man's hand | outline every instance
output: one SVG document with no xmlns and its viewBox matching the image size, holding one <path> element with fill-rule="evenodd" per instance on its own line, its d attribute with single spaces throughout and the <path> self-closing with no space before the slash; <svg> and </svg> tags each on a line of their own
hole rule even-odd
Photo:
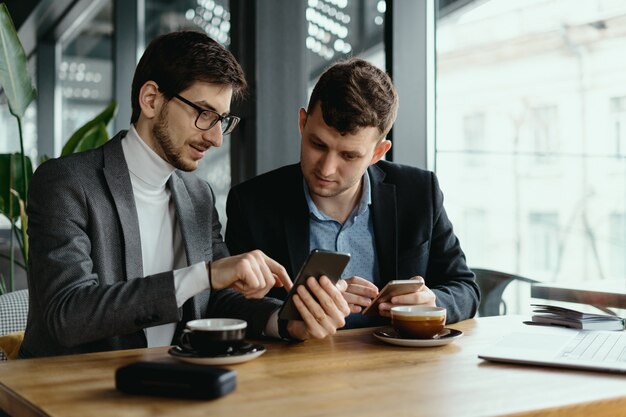
<svg viewBox="0 0 626 417">
<path fill-rule="evenodd" d="M 344 280 L 349 285 L 343 295 L 344 299 L 347 301 L 351 313 L 359 313 L 365 307 L 369 306 L 374 298 L 378 295 L 379 289 L 372 282 L 360 277 L 355 276 Z"/>
<path fill-rule="evenodd" d="M 418 290 L 412 293 L 391 297 L 390 303 L 381 303 L 379 306 L 379 314 L 384 317 L 390 317 L 390 310 L 393 306 L 402 305 L 420 305 L 435 306 L 436 296 L 426 285 L 422 285 Z M 419 279 L 422 277 L 413 277 L 410 279 Z"/>
<path fill-rule="evenodd" d="M 230 287 L 240 292 L 247 298 L 263 298 L 271 288 L 284 286 L 288 292 L 293 284 L 284 267 L 277 262 L 267 256 L 260 249 L 250 252 L 217 260 L 210 263 L 211 270 L 207 272 L 211 275 L 211 284 L 212 288 L 217 290 Z"/>
<path fill-rule="evenodd" d="M 293 320 L 288 322 L 287 329 L 291 337 L 303 340 L 312 338 L 321 339 L 336 333 L 337 329 L 345 325 L 345 317 L 350 313 L 350 309 L 342 294 L 347 289 L 347 283 L 340 279 L 335 286 L 326 276 L 322 276 L 319 281 L 312 277 L 308 278 L 307 285 L 300 285 L 293 296 L 293 300 L 297 309 L 302 317 L 303 321 Z M 313 296 L 317 298 L 317 302 Z"/>
</svg>

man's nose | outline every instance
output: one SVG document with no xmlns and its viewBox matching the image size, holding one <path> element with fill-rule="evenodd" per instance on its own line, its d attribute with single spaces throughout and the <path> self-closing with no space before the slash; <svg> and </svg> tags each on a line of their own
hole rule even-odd
<svg viewBox="0 0 626 417">
<path fill-rule="evenodd" d="M 337 158 L 330 153 L 326 153 L 321 160 L 319 166 L 319 170 L 321 175 L 325 177 L 329 177 L 335 173 L 337 164 Z"/>
<path fill-rule="evenodd" d="M 223 136 L 221 128 L 221 122 L 219 122 L 209 130 L 203 132 L 203 139 L 211 144 L 211 146 L 218 147 L 222 146 L 223 140 Z"/>
</svg>

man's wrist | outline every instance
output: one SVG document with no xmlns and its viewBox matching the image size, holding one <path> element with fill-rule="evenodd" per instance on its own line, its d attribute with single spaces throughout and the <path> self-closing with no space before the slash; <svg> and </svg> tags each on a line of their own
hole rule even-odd
<svg viewBox="0 0 626 417">
<path fill-rule="evenodd" d="M 280 338 L 286 341 L 293 342 L 301 342 L 302 340 L 295 338 L 291 336 L 288 330 L 288 326 L 289 320 L 282 319 L 278 319 L 278 330 Z"/>
</svg>

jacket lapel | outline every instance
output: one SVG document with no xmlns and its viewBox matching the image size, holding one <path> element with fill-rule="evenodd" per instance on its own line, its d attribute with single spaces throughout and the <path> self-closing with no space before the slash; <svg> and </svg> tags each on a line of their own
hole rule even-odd
<svg viewBox="0 0 626 417">
<path fill-rule="evenodd" d="M 122 138 L 126 135 L 126 131 L 122 131 L 103 146 L 104 162 L 104 176 L 114 201 L 122 229 L 124 243 L 126 278 L 131 279 L 143 276 L 142 256 L 139 226 L 133 191 L 128 168 L 126 163 L 121 144 Z"/>
<path fill-rule="evenodd" d="M 303 179 L 300 164 L 293 165 L 294 173 L 290 176 L 293 180 L 290 187 L 291 192 L 287 191 L 294 198 L 286 198 L 287 204 L 283 206 L 284 231 L 288 248 L 292 274 L 294 278 L 303 264 L 309 252 L 309 212 L 304 193 L 303 186 Z"/>
<path fill-rule="evenodd" d="M 176 219 L 180 227 L 188 265 L 207 260 L 205 255 L 209 253 L 207 246 L 206 232 L 201 234 L 201 228 L 198 222 L 196 211 L 192 205 L 192 201 L 190 197 L 187 189 L 183 181 L 179 176 L 176 170 L 171 176 L 168 183 L 176 209 Z"/>
<path fill-rule="evenodd" d="M 385 173 L 376 164 L 367 169 L 370 176 L 372 192 L 372 210 L 377 256 L 379 265 L 381 284 L 383 285 L 391 280 L 397 279 L 397 213 L 395 185 L 384 183 Z"/>
</svg>

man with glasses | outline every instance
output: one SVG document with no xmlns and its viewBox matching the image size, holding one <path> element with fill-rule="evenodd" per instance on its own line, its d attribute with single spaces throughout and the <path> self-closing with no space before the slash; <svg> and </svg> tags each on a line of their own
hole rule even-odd
<svg viewBox="0 0 626 417">
<path fill-rule="evenodd" d="M 385 161 L 383 157 L 392 145 L 386 137 L 395 120 L 398 107 L 398 96 L 389 76 L 368 62 L 356 58 L 334 64 L 322 74 L 312 92 L 307 109 L 300 109 L 299 119 L 301 151 L 300 163 L 280 168 L 233 187 L 228 195 L 226 241 L 232 254 L 258 248 L 285 266 L 292 274 L 312 248 L 350 252 L 352 257 L 343 275 L 350 286 L 344 294 L 353 314 L 346 319 L 346 328 L 373 326 L 387 323 L 392 305 L 413 304 L 435 305 L 447 308 L 447 320 L 451 323 L 474 316 L 478 306 L 479 291 L 443 206 L 443 196 L 434 173 Z M 414 278 L 422 276 L 426 284 L 416 291 L 396 296 L 381 304 L 373 316 L 359 314 L 389 281 Z M 275 288 L 270 295 L 282 298 L 285 292 Z"/>
<path fill-rule="evenodd" d="M 323 338 L 342 326 L 349 309 L 338 287 L 325 280 L 301 293 L 300 311 L 309 320 L 278 323 L 277 312 L 280 302 L 263 296 L 274 286 L 291 287 L 292 283 L 284 268 L 258 250 L 230 257 L 220 234 L 220 228 L 211 187 L 192 173 L 207 151 L 222 144 L 223 137 L 236 128 L 239 118 L 229 114 L 232 96 L 240 96 L 246 87 L 243 72 L 231 53 L 205 35 L 197 32 L 178 32 L 159 37 L 149 45 L 139 63 L 133 81 L 131 126 L 98 149 L 48 161 L 37 169 L 30 186 L 28 209 L 30 245 L 29 258 L 29 316 L 20 357 L 33 357 L 175 344 L 186 321 L 203 317 L 230 317 L 246 319 L 248 337 L 291 335 L 300 339 Z"/>
</svg>

